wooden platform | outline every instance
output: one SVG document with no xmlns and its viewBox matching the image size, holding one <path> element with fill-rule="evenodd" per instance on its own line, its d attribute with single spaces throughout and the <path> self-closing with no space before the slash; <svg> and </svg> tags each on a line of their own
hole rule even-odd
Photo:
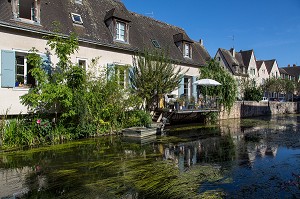
<svg viewBox="0 0 300 199">
<path fill-rule="evenodd" d="M 122 134 L 127 137 L 131 137 L 142 138 L 150 136 L 155 135 L 157 134 L 158 130 L 156 127 L 152 127 L 148 128 L 144 127 L 130 127 L 132 128 L 127 128 L 122 130 Z"/>
<path fill-rule="evenodd" d="M 219 110 L 215 109 L 186 109 L 188 110 L 183 110 L 173 111 L 179 114 L 184 113 L 182 114 L 187 113 L 202 113 L 215 112 L 219 112 Z"/>
<path fill-rule="evenodd" d="M 217 113 L 221 110 L 215 109 L 185 109 L 183 110 L 172 110 L 171 112 L 167 111 L 163 111 L 163 117 L 167 118 L 167 123 L 170 124 L 193 123 L 195 122 L 200 123 L 204 123 L 206 119 L 208 113 L 215 112 Z"/>
</svg>

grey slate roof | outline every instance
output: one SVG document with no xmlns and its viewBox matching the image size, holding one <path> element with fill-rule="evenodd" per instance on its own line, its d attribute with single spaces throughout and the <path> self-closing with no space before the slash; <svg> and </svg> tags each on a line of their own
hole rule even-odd
<svg viewBox="0 0 300 199">
<path fill-rule="evenodd" d="M 241 49 L 240 53 L 242 56 L 242 57 L 244 64 L 246 67 L 248 69 L 251 58 L 253 51 L 253 50 L 242 51 Z"/>
<path fill-rule="evenodd" d="M 244 63 L 243 58 L 241 53 L 235 52 L 233 56 L 231 51 L 225 49 L 219 48 L 219 50 L 220 54 L 225 62 L 225 63 L 230 71 L 235 75 L 238 76 L 248 76 L 247 74 L 241 73 L 237 73 L 234 67 L 238 66 L 238 67 L 247 69 L 247 68 Z"/>
<path fill-rule="evenodd" d="M 291 66 L 289 67 L 282 67 L 282 69 L 283 69 L 290 75 L 295 77 L 297 82 L 298 80 L 299 82 L 300 72 L 300 66 Z"/>
<path fill-rule="evenodd" d="M 260 69 L 264 61 L 261 60 L 257 60 L 256 63 L 257 66 L 257 70 L 261 70 Z"/>
<path fill-rule="evenodd" d="M 280 74 L 284 74 L 288 75 L 289 73 L 283 68 L 279 68 L 279 70 Z"/>
<path fill-rule="evenodd" d="M 6 0 L 0 1 L 0 26 L 9 27 L 15 29 L 19 28 L 26 31 L 32 31 L 44 33 L 52 32 L 54 28 L 51 22 L 56 21 L 60 22 L 62 33 L 67 35 L 74 31 L 78 35 L 80 41 L 86 42 L 127 51 L 131 53 L 135 51 L 141 51 L 145 49 L 156 49 L 153 45 L 151 40 L 156 39 L 159 43 L 162 50 L 168 51 L 171 58 L 185 64 L 196 66 L 203 66 L 210 58 L 210 56 L 204 47 L 197 42 L 193 42 L 182 28 L 176 27 L 136 13 L 127 10 L 123 3 L 117 0 L 84 0 L 82 4 L 75 4 L 73 0 L 53 0 L 41 1 L 41 21 L 39 25 L 31 24 L 18 21 L 13 19 L 11 3 Z M 112 35 L 104 21 L 110 17 L 114 17 L 129 22 L 129 44 L 125 43 L 115 42 Z M 174 36 L 178 39 L 190 42 L 192 47 L 192 59 L 183 57 L 181 50 L 175 45 Z M 83 25 L 73 24 L 70 13 L 80 14 L 83 21 Z"/>
<path fill-rule="evenodd" d="M 264 60 L 264 62 L 266 66 L 268 73 L 270 74 L 271 71 L 274 64 L 276 60 L 274 59 L 270 60 Z"/>
</svg>

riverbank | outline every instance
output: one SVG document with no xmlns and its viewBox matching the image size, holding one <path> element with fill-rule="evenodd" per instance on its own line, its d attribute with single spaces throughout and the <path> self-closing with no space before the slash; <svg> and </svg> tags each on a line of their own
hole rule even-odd
<svg viewBox="0 0 300 199">
<path fill-rule="evenodd" d="M 244 101 L 236 101 L 230 111 L 231 112 L 225 111 L 221 111 L 219 115 L 219 119 L 222 120 L 230 119 L 245 118 L 261 116 L 279 115 L 282 114 L 296 114 L 300 112 L 300 103 L 298 102 L 278 102 L 272 101 L 266 102 Z"/>
</svg>

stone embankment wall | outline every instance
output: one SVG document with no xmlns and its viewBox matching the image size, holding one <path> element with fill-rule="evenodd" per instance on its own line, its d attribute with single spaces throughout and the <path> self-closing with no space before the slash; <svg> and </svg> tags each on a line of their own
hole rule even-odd
<svg viewBox="0 0 300 199">
<path fill-rule="evenodd" d="M 229 114 L 228 113 L 227 111 L 222 111 L 220 114 L 220 120 L 224 119 L 243 118 L 249 117 L 264 116 L 268 115 L 285 114 L 294 114 L 299 113 L 299 109 L 300 103 L 298 102 L 272 102 L 274 101 L 268 102 L 259 102 L 247 101 L 241 102 L 243 101 L 236 101 Z"/>
</svg>

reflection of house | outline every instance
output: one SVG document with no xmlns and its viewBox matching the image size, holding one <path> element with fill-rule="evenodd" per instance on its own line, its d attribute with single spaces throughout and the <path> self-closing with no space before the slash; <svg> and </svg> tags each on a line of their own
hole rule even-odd
<svg viewBox="0 0 300 199">
<path fill-rule="evenodd" d="M 202 42 L 192 41 L 183 29 L 128 11 L 124 5 L 118 0 L 96 0 L 74 1 L 51 0 L 46 2 L 38 0 L 28 0 L 24 1 L 14 0 L 0 2 L 0 47 L 1 53 L 0 78 L 0 114 L 3 114 L 9 108 L 9 114 L 27 113 L 27 108 L 21 105 L 19 101 L 19 97 L 27 93 L 30 87 L 34 86 L 36 82 L 30 75 L 29 71 L 31 67 L 26 60 L 26 56 L 31 48 L 34 47 L 39 51 L 46 67 L 50 68 L 49 63 L 50 59 L 54 66 L 58 62 L 58 58 L 51 52 L 47 51 L 44 36 L 50 34 L 54 29 L 51 22 L 56 21 L 62 24 L 61 29 L 62 34 L 67 35 L 73 32 L 78 35 L 80 43 L 80 49 L 71 57 L 71 61 L 88 70 L 91 63 L 96 57 L 100 57 L 98 64 L 99 67 L 114 67 L 116 72 L 123 81 L 124 87 L 128 86 L 128 70 L 124 70 L 125 65 L 129 66 L 133 65 L 133 56 L 136 51 L 141 51 L 144 49 L 168 51 L 170 57 L 178 62 L 178 67 L 181 66 L 185 69 L 189 69 L 182 81 L 180 88 L 173 92 L 177 95 L 184 94 L 188 96 L 196 95 L 194 82 L 199 74 L 199 67 L 205 65 L 205 63 L 210 57 Z"/>
<path fill-rule="evenodd" d="M 30 167 L 23 167 L 25 168 L 16 169 L 12 169 L 8 170 L 0 171 L 0 198 L 17 198 L 27 193 L 28 192 L 28 188 L 26 186 L 26 176 L 30 174 L 31 171 L 32 173 L 32 168 Z"/>
</svg>

